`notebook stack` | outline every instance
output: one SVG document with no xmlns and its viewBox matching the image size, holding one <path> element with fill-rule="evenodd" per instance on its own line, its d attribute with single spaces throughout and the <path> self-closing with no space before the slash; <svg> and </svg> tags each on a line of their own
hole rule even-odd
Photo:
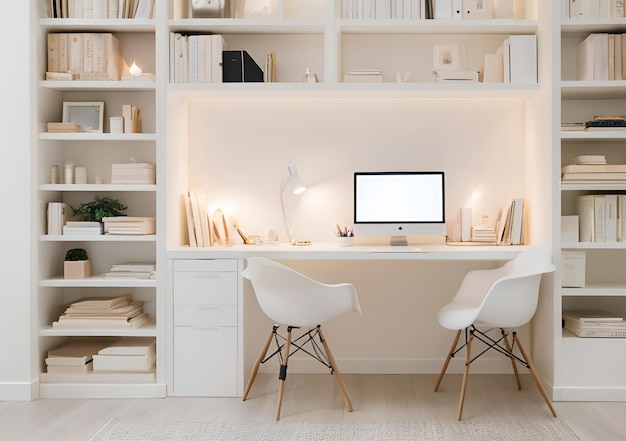
<svg viewBox="0 0 626 441">
<path fill-rule="evenodd" d="M 156 168 L 155 164 L 149 163 L 129 163 L 127 164 L 112 164 L 111 181 L 112 184 L 156 184 Z"/>
<path fill-rule="evenodd" d="M 110 271 L 104 274 L 104 277 L 108 279 L 154 279 L 156 276 L 156 263 L 144 263 L 126 262 L 112 265 Z"/>
<path fill-rule="evenodd" d="M 563 320 L 564 328 L 579 337 L 626 337 L 626 323 L 623 317 L 607 311 L 601 310 L 572 310 L 568 311 L 563 311 Z"/>
<path fill-rule="evenodd" d="M 153 370 L 155 366 L 156 356 L 156 342 L 155 338 L 144 338 L 124 337 L 116 342 L 106 347 L 99 350 L 93 357 L 93 369 L 96 373 L 109 371 L 122 372 L 147 372 Z"/>
<path fill-rule="evenodd" d="M 102 218 L 104 225 L 104 234 L 117 235 L 145 235 L 156 234 L 156 217 L 141 217 L 119 216 L 107 217 Z"/>
<path fill-rule="evenodd" d="M 52 325 L 54 329 L 116 329 L 120 330 L 125 329 L 137 329 L 145 325 L 149 319 L 149 315 L 143 311 L 143 302 L 137 301 L 132 301 L 130 293 L 122 296 L 112 297 L 100 297 L 88 298 L 72 303 L 58 319 Z"/>
</svg>

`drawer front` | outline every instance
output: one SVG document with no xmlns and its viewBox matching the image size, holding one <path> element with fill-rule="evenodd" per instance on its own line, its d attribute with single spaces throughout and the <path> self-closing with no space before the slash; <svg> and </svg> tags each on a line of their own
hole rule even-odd
<svg viewBox="0 0 626 441">
<path fill-rule="evenodd" d="M 228 271 L 236 272 L 238 263 L 236 259 L 193 259 L 189 260 L 183 259 L 175 259 L 173 262 L 173 269 L 175 272 L 180 271 L 219 271 L 217 272 Z"/>
<path fill-rule="evenodd" d="M 217 326 L 237 326 L 237 307 L 233 305 L 190 306 L 188 305 L 175 305 L 174 310 L 174 326 L 184 325 L 189 326 L 204 326 L 208 325 Z"/>
<path fill-rule="evenodd" d="M 236 272 L 174 272 L 174 305 L 180 305 L 203 306 L 228 305 L 236 305 L 237 301 L 237 297 L 238 277 Z"/>
<path fill-rule="evenodd" d="M 224 396 L 233 397 L 237 395 L 237 327 L 174 327 L 174 342 L 173 395 L 182 396 Z"/>
</svg>

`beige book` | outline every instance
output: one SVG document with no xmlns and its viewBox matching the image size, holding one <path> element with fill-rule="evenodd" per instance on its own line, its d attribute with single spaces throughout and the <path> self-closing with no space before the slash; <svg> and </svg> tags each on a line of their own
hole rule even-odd
<svg viewBox="0 0 626 441">
<path fill-rule="evenodd" d="M 59 44 L 60 34 L 56 33 L 49 33 L 47 36 L 47 72 L 61 72 L 60 67 L 59 50 L 60 52 Z"/>
</svg>

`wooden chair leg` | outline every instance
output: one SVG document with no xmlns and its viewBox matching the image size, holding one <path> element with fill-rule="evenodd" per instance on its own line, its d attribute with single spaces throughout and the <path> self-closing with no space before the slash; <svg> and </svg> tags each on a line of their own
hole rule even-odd
<svg viewBox="0 0 626 441">
<path fill-rule="evenodd" d="M 435 385 L 434 390 L 436 392 L 447 370 L 447 368 L 458 343 L 462 330 L 458 330 L 454 339 L 452 345 L 445 361 L 442 367 L 442 369 Z"/>
<path fill-rule="evenodd" d="M 516 360 L 513 356 L 510 357 L 510 358 L 512 365 L 516 382 L 517 384 L 518 390 L 521 390 L 521 384 L 518 372 Z M 503 339 L 507 352 L 512 355 L 512 347 L 509 344 L 508 338 L 508 334 L 506 334 L 503 330 Z"/>
<path fill-rule="evenodd" d="M 333 369 L 333 373 L 338 383 L 342 393 L 346 407 L 349 412 L 353 411 L 351 400 L 347 389 L 339 371 L 335 360 L 330 350 L 329 346 L 321 329 L 319 325 L 317 329 L 327 357 L 332 369 Z"/>
<path fill-rule="evenodd" d="M 531 360 L 528 356 L 519 338 L 515 332 L 513 334 L 513 344 L 517 343 L 520 351 L 524 359 L 528 365 L 531 373 L 535 382 L 545 401 L 552 413 L 555 418 L 557 416 L 556 412 L 548 395 L 544 388 L 533 364 Z"/>
<path fill-rule="evenodd" d="M 284 364 L 280 366 L 279 383 L 279 388 L 276 409 L 276 420 L 278 421 L 280 417 L 284 387 L 285 381 L 286 381 L 288 361 L 290 351 L 290 347 L 292 335 L 292 327 L 288 327 L 287 339 L 284 348 L 283 362 Z"/>
<path fill-rule="evenodd" d="M 243 394 L 242 401 L 245 401 L 253 383 L 258 371 L 260 365 L 266 355 L 273 336 L 277 327 L 275 326 L 269 334 L 255 362 L 248 381 Z"/>
<path fill-rule="evenodd" d="M 464 373 L 462 384 L 461 393 L 458 408 L 457 418 L 461 422 L 464 401 L 466 390 L 469 371 L 471 358 L 471 345 L 474 338 L 474 334 L 472 332 L 467 344 L 467 355 Z"/>
</svg>

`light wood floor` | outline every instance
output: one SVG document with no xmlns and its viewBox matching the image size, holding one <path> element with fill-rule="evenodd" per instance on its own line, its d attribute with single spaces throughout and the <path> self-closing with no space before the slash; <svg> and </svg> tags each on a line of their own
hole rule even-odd
<svg viewBox="0 0 626 441">
<path fill-rule="evenodd" d="M 228 421 L 247 420 L 273 422 L 277 385 L 276 375 L 259 375 L 246 402 L 236 398 L 210 398 L 170 397 L 163 399 L 42 399 L 29 402 L 0 402 L 0 438 L 4 441 L 87 441 L 112 418 L 136 421 Z M 286 384 L 281 421 L 353 422 L 366 421 L 455 421 L 461 377 L 457 375 L 446 375 L 438 393 L 433 392 L 435 375 L 343 375 L 354 405 L 354 412 L 346 412 L 335 379 L 330 375 L 302 375 L 290 374 Z M 474 375 L 470 376 L 463 417 L 465 421 L 554 419 L 528 374 L 522 377 L 523 385 L 521 392 L 516 389 L 513 377 L 508 375 Z M 573 441 L 614 441 L 626 439 L 626 402 L 556 402 L 557 420 L 565 423 L 576 435 L 568 435 Z"/>
</svg>

